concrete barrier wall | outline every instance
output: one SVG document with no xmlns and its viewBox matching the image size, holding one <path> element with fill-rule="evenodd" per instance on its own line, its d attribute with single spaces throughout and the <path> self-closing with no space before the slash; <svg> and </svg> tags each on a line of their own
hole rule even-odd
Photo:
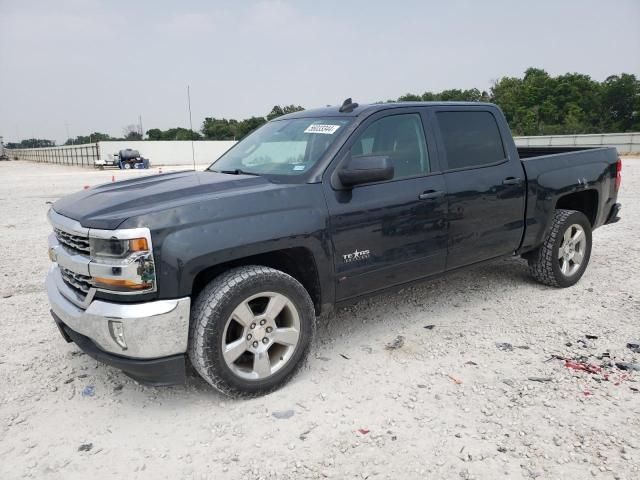
<svg viewBox="0 0 640 480">
<path fill-rule="evenodd" d="M 514 138 L 516 145 L 525 147 L 530 146 L 534 147 L 553 146 L 582 146 L 587 147 L 591 146 L 596 147 L 604 146 L 617 148 L 619 153 L 640 153 L 640 132 L 634 132 L 630 133 L 592 134 L 574 135 L 531 136 L 517 137 Z"/>
<path fill-rule="evenodd" d="M 175 165 L 193 165 L 191 141 L 108 141 L 93 144 L 27 149 L 7 149 L 6 152 L 10 159 L 15 159 L 68 165 L 93 166 L 96 159 L 104 159 L 122 149 L 131 148 L 139 151 L 142 156 L 149 159 L 152 166 Z M 607 146 L 614 147 L 622 154 L 640 154 L 640 132 L 628 133 L 534 136 L 515 137 L 516 146 Z M 235 141 L 193 141 L 193 148 L 196 166 L 210 165 L 237 142 Z"/>
<path fill-rule="evenodd" d="M 122 149 L 130 148 L 139 151 L 142 156 L 149 159 L 152 166 L 171 165 L 183 165 L 187 166 L 193 164 L 192 153 L 192 142 L 188 141 L 107 141 L 98 143 L 99 153 L 101 159 L 107 158 L 107 155 L 116 153 Z M 196 165 L 211 164 L 236 143 L 235 141 L 193 141 L 193 148 Z"/>
</svg>

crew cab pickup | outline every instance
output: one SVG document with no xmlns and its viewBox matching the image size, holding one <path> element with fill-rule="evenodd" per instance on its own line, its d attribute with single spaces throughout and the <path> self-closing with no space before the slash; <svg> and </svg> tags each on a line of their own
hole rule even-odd
<svg viewBox="0 0 640 480">
<path fill-rule="evenodd" d="M 246 137 L 205 170 L 155 175 L 102 185 L 61 198 L 47 214 L 54 230 L 48 240 L 52 264 L 46 283 L 53 317 L 65 339 L 74 342 L 89 355 L 118 368 L 139 381 L 157 385 L 183 383 L 188 361 L 210 385 L 229 395 L 257 396 L 278 388 L 293 376 L 308 353 L 318 317 L 364 296 L 507 255 L 526 258 L 533 278 L 552 287 L 570 287 L 581 278 L 590 260 L 593 229 L 618 220 L 621 165 L 615 148 L 517 148 L 500 108 L 486 103 L 395 103 L 360 106 L 348 100 L 341 106 L 303 111 L 276 118 Z"/>
</svg>

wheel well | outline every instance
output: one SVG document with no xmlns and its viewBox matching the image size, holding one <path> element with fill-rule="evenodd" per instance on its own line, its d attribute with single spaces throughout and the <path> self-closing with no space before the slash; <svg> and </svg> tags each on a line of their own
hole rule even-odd
<svg viewBox="0 0 640 480">
<path fill-rule="evenodd" d="M 556 209 L 566 209 L 580 211 L 588 218 L 592 226 L 595 224 L 597 214 L 598 198 L 598 193 L 594 190 L 586 190 L 578 192 L 572 193 L 559 198 L 556 205 Z"/>
<path fill-rule="evenodd" d="M 313 302 L 317 315 L 321 311 L 321 289 L 316 265 L 312 253 L 304 247 L 296 247 L 242 258 L 209 267 L 198 273 L 193 282 L 192 295 L 195 298 L 206 285 L 213 279 L 229 269 L 246 265 L 260 265 L 273 268 L 288 274 L 301 283 L 309 294 Z"/>
</svg>

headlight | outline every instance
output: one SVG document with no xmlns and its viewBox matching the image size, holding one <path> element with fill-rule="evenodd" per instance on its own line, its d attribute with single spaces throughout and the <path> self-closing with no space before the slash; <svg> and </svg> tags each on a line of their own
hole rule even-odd
<svg viewBox="0 0 640 480">
<path fill-rule="evenodd" d="M 111 266 L 110 276 L 103 276 L 97 275 L 93 276 L 93 283 L 98 288 L 106 290 L 111 290 L 119 292 L 132 292 L 149 291 L 154 290 L 155 282 L 155 270 L 153 258 L 150 254 L 138 256 L 127 266 L 117 267 Z M 91 268 L 92 272 L 95 269 Z"/>
<path fill-rule="evenodd" d="M 89 266 L 93 284 L 100 290 L 125 293 L 139 293 L 155 291 L 155 266 L 152 250 L 150 233 L 148 229 L 139 228 L 130 230 L 101 231 L 91 230 L 89 236 L 91 262 Z"/>
<path fill-rule="evenodd" d="M 113 237 L 108 239 L 98 238 L 90 238 L 90 254 L 93 259 L 108 258 L 124 258 L 136 252 L 142 252 L 149 251 L 148 243 L 146 238 L 140 238 L 124 240 Z"/>
</svg>

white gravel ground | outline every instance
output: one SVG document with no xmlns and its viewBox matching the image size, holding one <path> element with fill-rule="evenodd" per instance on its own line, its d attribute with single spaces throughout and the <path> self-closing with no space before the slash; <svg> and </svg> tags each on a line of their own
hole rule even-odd
<svg viewBox="0 0 640 480">
<path fill-rule="evenodd" d="M 640 356 L 626 348 L 627 341 L 640 338 L 640 159 L 624 159 L 621 222 L 595 231 L 591 264 L 578 286 L 560 290 L 537 285 L 529 278 L 524 261 L 513 258 L 474 268 L 343 309 L 321 324 L 308 364 L 288 386 L 266 397 L 250 400 L 224 399 L 195 376 L 183 387 L 153 388 L 141 386 L 118 371 L 94 361 L 62 340 L 50 317 L 43 283 L 48 264 L 45 241 L 50 229 L 45 219 L 48 203 L 85 186 L 150 172 L 117 172 L 0 161 L 0 478 L 197 478 L 350 478 L 365 479 L 454 478 L 640 479 L 640 371 L 627 376 L 613 368 L 608 378 L 566 368 L 553 354 L 571 358 L 591 354 L 590 363 L 602 364 L 595 356 L 607 351 L 617 360 L 640 362 Z M 405 345 L 393 351 L 384 347 L 401 334 Z M 511 352 L 498 349 L 495 342 L 509 342 L 515 347 Z M 294 416 L 278 419 L 272 413 L 290 410 Z M 87 386 L 94 386 L 94 396 L 81 395 Z M 599 336 L 586 341 L 585 334 Z"/>
</svg>

